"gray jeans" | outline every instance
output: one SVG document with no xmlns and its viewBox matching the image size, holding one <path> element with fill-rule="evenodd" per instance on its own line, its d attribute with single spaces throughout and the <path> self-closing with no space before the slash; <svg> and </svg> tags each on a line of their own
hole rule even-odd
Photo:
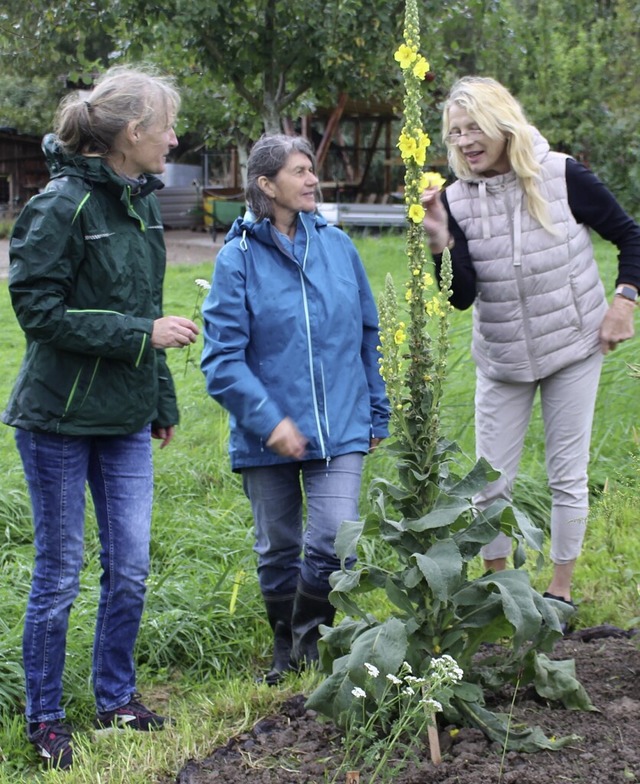
<svg viewBox="0 0 640 784">
<path fill-rule="evenodd" d="M 575 560 L 580 553 L 585 532 L 588 513 L 587 472 L 593 415 L 603 356 L 598 352 L 585 359 L 575 363 L 546 378 L 531 383 L 506 383 L 487 378 L 478 368 L 477 375 L 475 407 L 477 455 L 486 459 L 503 474 L 474 499 L 479 508 L 485 508 L 500 497 L 510 502 L 536 392 L 539 388 L 545 436 L 545 451 L 547 474 L 552 497 L 550 557 L 553 563 L 560 564 Z M 482 550 L 483 557 L 488 560 L 507 557 L 511 551 L 511 540 L 502 533 Z"/>
</svg>

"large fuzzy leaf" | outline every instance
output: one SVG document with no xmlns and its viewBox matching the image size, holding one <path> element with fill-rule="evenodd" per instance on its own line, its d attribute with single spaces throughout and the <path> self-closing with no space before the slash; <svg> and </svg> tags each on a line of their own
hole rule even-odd
<svg viewBox="0 0 640 784">
<path fill-rule="evenodd" d="M 459 586 L 462 567 L 462 559 L 458 548 L 452 539 L 438 541 L 423 555 L 416 553 L 414 557 L 416 564 L 437 599 L 443 602 L 449 601 L 452 593 Z"/>
<path fill-rule="evenodd" d="M 556 750 L 578 739 L 575 735 L 568 736 L 558 739 L 548 739 L 539 727 L 524 727 L 510 723 L 508 715 L 493 713 L 477 703 L 470 703 L 458 699 L 456 706 L 470 724 L 482 730 L 486 736 L 512 751 L 532 753 L 543 749 Z"/>
<path fill-rule="evenodd" d="M 586 691 L 576 678 L 575 664 L 573 660 L 556 661 L 549 659 L 545 654 L 538 654 L 535 658 L 535 672 L 534 683 L 537 693 L 548 699 L 559 701 L 567 708 L 573 710 L 582 710 L 595 711 L 599 710 L 592 703 Z"/>
</svg>

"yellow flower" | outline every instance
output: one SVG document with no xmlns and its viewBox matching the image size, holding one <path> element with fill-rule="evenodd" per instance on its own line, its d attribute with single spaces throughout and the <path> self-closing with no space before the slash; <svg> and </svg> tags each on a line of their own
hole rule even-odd
<svg viewBox="0 0 640 784">
<path fill-rule="evenodd" d="M 394 59 L 399 63 L 401 68 L 404 69 L 408 69 L 418 56 L 416 50 L 402 43 L 394 55 Z"/>
<path fill-rule="evenodd" d="M 404 342 L 406 337 L 406 333 L 401 329 L 397 329 L 395 333 L 394 338 L 396 345 L 400 345 Z"/>
<path fill-rule="evenodd" d="M 425 304 L 425 310 L 429 316 L 442 316 L 443 313 L 440 301 L 434 297 L 433 299 Z"/>
<path fill-rule="evenodd" d="M 430 273 L 426 272 L 425 272 L 423 276 L 423 285 L 426 287 L 430 286 L 434 283 L 433 278 Z"/>
<path fill-rule="evenodd" d="M 405 294 L 405 299 L 407 302 L 411 300 L 412 294 L 412 289 L 410 288 L 408 288 Z"/>
<path fill-rule="evenodd" d="M 412 70 L 414 75 L 419 79 L 423 80 L 426 74 L 429 70 L 429 63 L 422 55 L 418 55 L 418 56 Z"/>
<path fill-rule="evenodd" d="M 431 171 L 422 173 L 420 185 L 420 189 L 424 190 L 431 187 L 437 187 L 441 188 L 445 184 L 445 180 L 438 172 Z"/>
<path fill-rule="evenodd" d="M 413 204 L 408 211 L 408 215 L 411 220 L 416 224 L 421 223 L 425 215 L 425 210 L 421 205 L 417 204 Z"/>
<path fill-rule="evenodd" d="M 398 147 L 404 160 L 414 157 L 417 149 L 417 144 L 415 139 L 402 132 L 399 138 Z"/>
</svg>

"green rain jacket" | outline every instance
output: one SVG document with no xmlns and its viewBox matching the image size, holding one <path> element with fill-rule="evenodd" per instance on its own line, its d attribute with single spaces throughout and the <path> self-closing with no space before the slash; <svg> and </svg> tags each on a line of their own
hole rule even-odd
<svg viewBox="0 0 640 784">
<path fill-rule="evenodd" d="M 116 175 L 99 157 L 65 156 L 53 135 L 46 136 L 42 143 L 52 177 L 45 190 L 28 201 L 15 224 L 10 243 L 9 289 L 14 311 L 27 339 L 26 353 L 2 422 L 27 430 L 73 435 L 119 435 L 135 433 L 151 422 L 153 427 L 168 427 L 179 422 L 173 381 L 166 365 L 165 351 L 151 347 L 152 322 L 162 315 L 162 286 L 167 258 L 158 203 L 153 191 L 163 184 L 150 175 L 135 194 L 130 183 Z"/>
</svg>

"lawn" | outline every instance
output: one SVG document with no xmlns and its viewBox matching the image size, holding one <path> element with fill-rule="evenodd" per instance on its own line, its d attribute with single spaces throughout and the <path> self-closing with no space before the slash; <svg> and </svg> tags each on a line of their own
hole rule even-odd
<svg viewBox="0 0 640 784">
<path fill-rule="evenodd" d="M 79 742 L 80 762 L 69 775 L 47 774 L 46 781 L 145 784 L 174 775 L 188 758 L 202 756 L 268 711 L 284 692 L 254 685 L 254 679 L 269 657 L 269 630 L 261 606 L 254 566 L 250 509 L 237 476 L 230 472 L 226 453 L 227 415 L 207 396 L 198 364 L 201 343 L 191 350 L 170 352 L 182 417 L 177 437 L 168 449 L 156 452 L 156 498 L 148 601 L 138 646 L 140 689 L 152 707 L 169 711 L 177 723 L 161 737 L 115 735 L 95 742 L 89 730 L 93 713 L 89 681 L 90 655 L 98 585 L 98 543 L 90 510 L 86 534 L 86 558 L 81 593 L 72 613 L 65 680 L 68 717 L 78 729 L 87 731 Z M 607 357 L 598 400 L 592 447 L 591 483 L 593 507 L 584 554 L 575 572 L 575 597 L 580 604 L 578 624 L 586 627 L 610 622 L 626 629 L 640 622 L 637 494 L 640 483 L 639 433 L 637 423 L 640 381 L 630 377 L 627 363 L 637 361 L 637 342 L 631 341 Z M 0 782 L 35 781 L 42 777 L 23 731 L 20 638 L 32 558 L 30 515 L 23 478 L 10 427 L 0 428 L 0 748 Z M 442 430 L 463 448 L 463 461 L 472 462 L 474 367 L 469 353 L 470 312 L 453 314 L 450 327 L 451 345 Z M 537 409 L 528 436 L 515 501 L 544 527 L 548 508 L 540 418 Z M 356 239 L 375 291 L 379 292 L 389 271 L 402 294 L 406 271 L 402 237 L 393 234 Z M 6 401 L 23 353 L 23 338 L 10 309 L 6 282 L 0 283 L 0 401 Z M 210 278 L 210 265 L 170 267 L 166 283 L 166 312 L 192 316 L 198 305 L 196 278 Z M 393 475 L 393 460 L 382 450 L 367 460 L 362 502 L 365 506 L 367 480 L 378 474 Z M 597 241 L 597 257 L 610 293 L 615 279 L 615 251 L 606 243 Z M 282 689 L 291 695 L 310 686 L 315 676 L 306 674 L 301 683 L 293 678 Z M 539 573 L 529 566 L 535 587 L 544 587 L 548 566 Z"/>
</svg>

